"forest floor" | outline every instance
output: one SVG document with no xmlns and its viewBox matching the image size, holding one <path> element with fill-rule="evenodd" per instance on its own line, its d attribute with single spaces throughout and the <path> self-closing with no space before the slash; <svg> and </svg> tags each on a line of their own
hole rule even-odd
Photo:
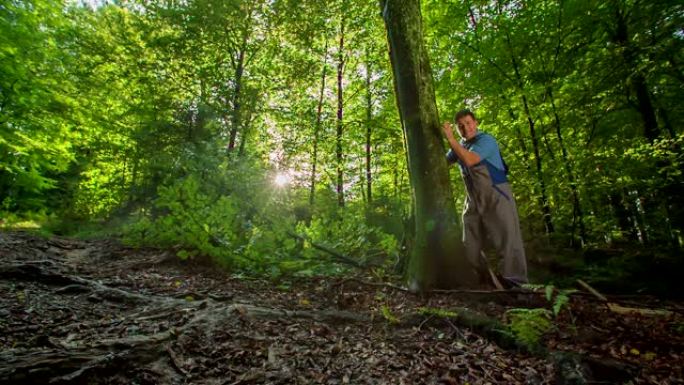
<svg viewBox="0 0 684 385">
<path fill-rule="evenodd" d="M 47 239 L 20 232 L 0 232 L 0 384 L 82 383 L 87 384 L 559 384 L 603 383 L 660 384 L 684 384 L 684 304 L 640 296 L 608 297 L 619 309 L 636 308 L 641 312 L 616 311 L 590 294 L 572 294 L 535 351 L 495 342 L 495 333 L 506 334 L 465 321 L 475 314 L 507 324 L 511 308 L 551 307 L 543 291 L 459 291 L 434 293 L 427 298 L 408 293 L 397 286 L 370 281 L 368 277 L 303 279 L 286 283 L 242 278 L 225 273 L 208 262 L 178 260 L 171 251 L 129 248 L 111 240 L 87 241 L 56 237 Z"/>
</svg>

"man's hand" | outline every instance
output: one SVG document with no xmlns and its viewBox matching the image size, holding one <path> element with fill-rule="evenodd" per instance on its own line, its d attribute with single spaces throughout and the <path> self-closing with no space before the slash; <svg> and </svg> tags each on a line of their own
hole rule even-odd
<svg viewBox="0 0 684 385">
<path fill-rule="evenodd" d="M 452 127 L 451 123 L 447 121 L 443 123 L 443 131 L 447 139 L 450 139 L 454 138 L 453 130 Z"/>
<path fill-rule="evenodd" d="M 470 167 L 479 163 L 481 160 L 479 155 L 464 148 L 454 136 L 452 125 L 449 121 L 443 123 L 443 131 L 449 143 L 449 147 L 453 150 L 456 155 L 465 166 Z"/>
</svg>

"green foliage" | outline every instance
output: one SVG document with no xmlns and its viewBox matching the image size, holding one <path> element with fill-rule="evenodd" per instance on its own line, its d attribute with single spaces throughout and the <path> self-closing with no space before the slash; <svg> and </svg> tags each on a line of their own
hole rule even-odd
<svg viewBox="0 0 684 385">
<path fill-rule="evenodd" d="M 392 313 L 390 307 L 387 305 L 382 305 L 380 309 L 382 317 L 390 324 L 395 325 L 400 323 L 400 319 L 395 315 Z"/>
<path fill-rule="evenodd" d="M 392 261 L 398 252 L 398 243 L 394 235 L 386 233 L 378 227 L 372 226 L 363 221 L 364 213 L 350 208 L 338 211 L 336 216 L 322 215 L 315 215 L 308 225 L 301 221 L 297 227 L 297 231 L 307 237 L 312 242 L 327 245 L 345 255 L 353 258 L 361 264 L 381 266 Z M 318 253 L 310 244 L 305 244 L 305 252 Z"/>
<path fill-rule="evenodd" d="M 50 233 L 42 230 L 44 224 L 52 219 L 52 218 L 44 213 L 26 212 L 20 214 L 12 212 L 0 210 L 0 229 L 7 230 L 24 230 L 37 231 L 46 235 Z"/>
<path fill-rule="evenodd" d="M 234 171 L 215 170 L 203 178 L 193 173 L 167 186 L 160 186 L 153 210 L 139 213 L 139 218 L 125 228 L 125 241 L 133 244 L 180 248 L 176 255 L 185 260 L 199 254 L 210 256 L 226 267 L 250 273 L 267 275 L 275 278 L 290 275 L 305 276 L 342 273 L 349 268 L 349 261 L 338 260 L 313 246 L 312 242 L 332 249 L 359 264 L 375 263 L 380 269 L 397 251 L 397 242 L 393 236 L 363 222 L 363 218 L 343 211 L 338 217 L 315 216 L 308 224 L 304 221 L 297 222 L 286 200 L 286 193 L 280 190 L 264 177 L 255 165 L 251 164 L 252 174 L 243 174 L 249 162 L 233 164 Z M 304 242 L 293 235 L 306 238 Z"/>
<path fill-rule="evenodd" d="M 552 306 L 553 315 L 557 316 L 569 301 L 569 295 L 577 291 L 578 290 L 572 289 L 559 289 L 551 285 L 546 285 L 545 290 L 545 296 L 547 301 L 551 302 Z"/>
<path fill-rule="evenodd" d="M 572 289 L 560 289 L 551 284 L 524 284 L 524 288 L 536 291 L 544 291 L 546 300 L 550 303 L 553 316 L 556 317 L 566 306 L 569 302 L 571 294 L 578 290 Z"/>
<path fill-rule="evenodd" d="M 383 24 L 374 1 L 278 2 L 267 1 L 119 2 L 89 6 L 53 0 L 8 1 L 0 7 L 0 212 L 3 228 L 37 226 L 62 233 L 97 234 L 97 226 L 125 221 L 127 242 L 173 247 L 181 259 L 206 254 L 237 270 L 270 276 L 336 274 L 346 271 L 348 265 L 313 247 L 312 242 L 332 248 L 384 278 L 401 249 L 411 244 L 411 190 Z M 681 185 L 684 177 L 682 87 L 682 13 L 678 2 L 533 2 L 521 7 L 493 2 L 445 2 L 423 1 L 424 28 L 442 120 L 464 107 L 473 108 L 480 118 L 482 130 L 496 135 L 509 166 L 526 239 L 544 232 L 543 197 L 557 231 L 547 237 L 554 246 L 599 247 L 628 243 L 682 250 L 684 231 Z M 624 256 L 593 264 L 583 273 L 599 282 L 632 279 L 653 265 L 653 275 L 676 283 L 677 255 L 668 251 L 658 255 Z M 558 315 L 567 304 L 567 291 L 551 289 L 552 314 Z M 291 173 L 291 185 L 276 188 L 271 182 L 275 170 Z M 345 207 L 338 207 L 335 172 L 340 167 Z M 456 203 L 464 201 L 463 183 L 453 178 Z M 646 136 L 644 119 L 655 115 L 656 131 Z M 345 21 L 345 47 L 339 52 L 339 21 Z M 342 68 L 342 100 L 337 99 L 336 69 Z M 342 136 L 337 140 L 337 116 L 342 116 Z"/>
<path fill-rule="evenodd" d="M 534 349 L 539 343 L 544 334 L 552 328 L 553 324 L 551 321 L 551 314 L 548 310 L 541 308 L 530 309 L 518 308 L 507 310 L 506 315 L 510 329 L 516 339 L 528 347 Z"/>
<path fill-rule="evenodd" d="M 244 226 L 246 219 L 235 197 L 230 195 L 222 195 L 195 175 L 191 175 L 169 186 L 160 186 L 159 195 L 155 202 L 155 214 L 148 216 L 143 216 L 125 229 L 125 241 L 135 244 L 149 244 L 165 247 L 177 246 L 191 251 L 181 250 L 179 257 L 187 258 L 197 253 L 211 256 L 224 266 L 231 267 L 239 266 L 245 262 L 244 255 L 240 252 L 246 242 Z"/>
</svg>

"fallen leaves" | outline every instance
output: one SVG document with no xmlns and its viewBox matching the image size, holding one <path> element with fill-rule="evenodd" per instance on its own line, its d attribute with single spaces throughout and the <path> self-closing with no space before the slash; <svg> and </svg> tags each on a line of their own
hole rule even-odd
<svg viewBox="0 0 684 385">
<path fill-rule="evenodd" d="M 163 309 L 153 303 L 117 301 L 102 295 L 93 296 L 88 287 L 49 286 L 33 281 L 0 280 L 0 343 L 5 355 L 43 351 L 47 349 L 67 349 L 128 338 L 132 341 L 156 335 L 167 340 L 157 359 L 141 363 L 120 359 L 115 372 L 93 368 L 82 374 L 95 383 L 121 384 L 128 383 L 336 384 L 548 384 L 555 382 L 554 367 L 546 359 L 503 349 L 449 320 L 453 315 L 449 310 L 462 306 L 471 306 L 490 316 L 502 318 L 507 308 L 495 303 L 468 302 L 457 294 L 441 294 L 426 300 L 388 287 L 315 278 L 281 284 L 287 291 L 268 281 L 237 279 L 217 272 L 212 266 L 190 265 L 186 262 L 140 265 L 139 260 L 161 261 L 160 252 L 153 250 L 132 250 L 112 244 L 62 240 L 59 247 L 48 246 L 36 239 L 12 238 L 10 258 L 15 260 L 43 258 L 59 269 L 67 263 L 69 271 L 127 292 L 159 298 L 175 298 L 178 304 Z M 683 362 L 681 318 L 675 314 L 665 319 L 641 316 L 633 313 L 618 315 L 605 308 L 574 298 L 567 306 L 572 310 L 573 318 L 566 314 L 555 320 L 557 327 L 546 339 L 548 348 L 586 353 L 601 359 L 625 360 L 642 368 L 634 383 L 670 384 L 681 383 Z M 200 323 L 198 327 L 186 328 L 193 317 L 208 306 L 207 301 L 223 302 L 227 300 L 239 303 L 220 324 Z M 368 322 L 325 322 L 320 319 L 293 317 L 293 311 L 319 312 L 342 309 L 367 316 Z M 250 315 L 251 305 L 284 311 L 278 317 L 257 319 Z M 402 322 L 411 316 L 423 317 L 411 326 Z"/>
</svg>

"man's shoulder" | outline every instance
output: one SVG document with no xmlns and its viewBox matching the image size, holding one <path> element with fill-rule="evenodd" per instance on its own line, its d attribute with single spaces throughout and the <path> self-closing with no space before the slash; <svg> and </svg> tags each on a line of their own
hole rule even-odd
<svg viewBox="0 0 684 385">
<path fill-rule="evenodd" d="M 492 140 L 496 141 L 495 137 L 491 134 L 487 132 L 485 132 L 479 131 L 477 137 L 479 139 Z"/>
<path fill-rule="evenodd" d="M 488 133 L 484 132 L 479 132 L 475 139 L 472 143 L 485 144 L 485 143 L 492 144 L 497 144 L 497 142 L 494 136 Z"/>
</svg>

